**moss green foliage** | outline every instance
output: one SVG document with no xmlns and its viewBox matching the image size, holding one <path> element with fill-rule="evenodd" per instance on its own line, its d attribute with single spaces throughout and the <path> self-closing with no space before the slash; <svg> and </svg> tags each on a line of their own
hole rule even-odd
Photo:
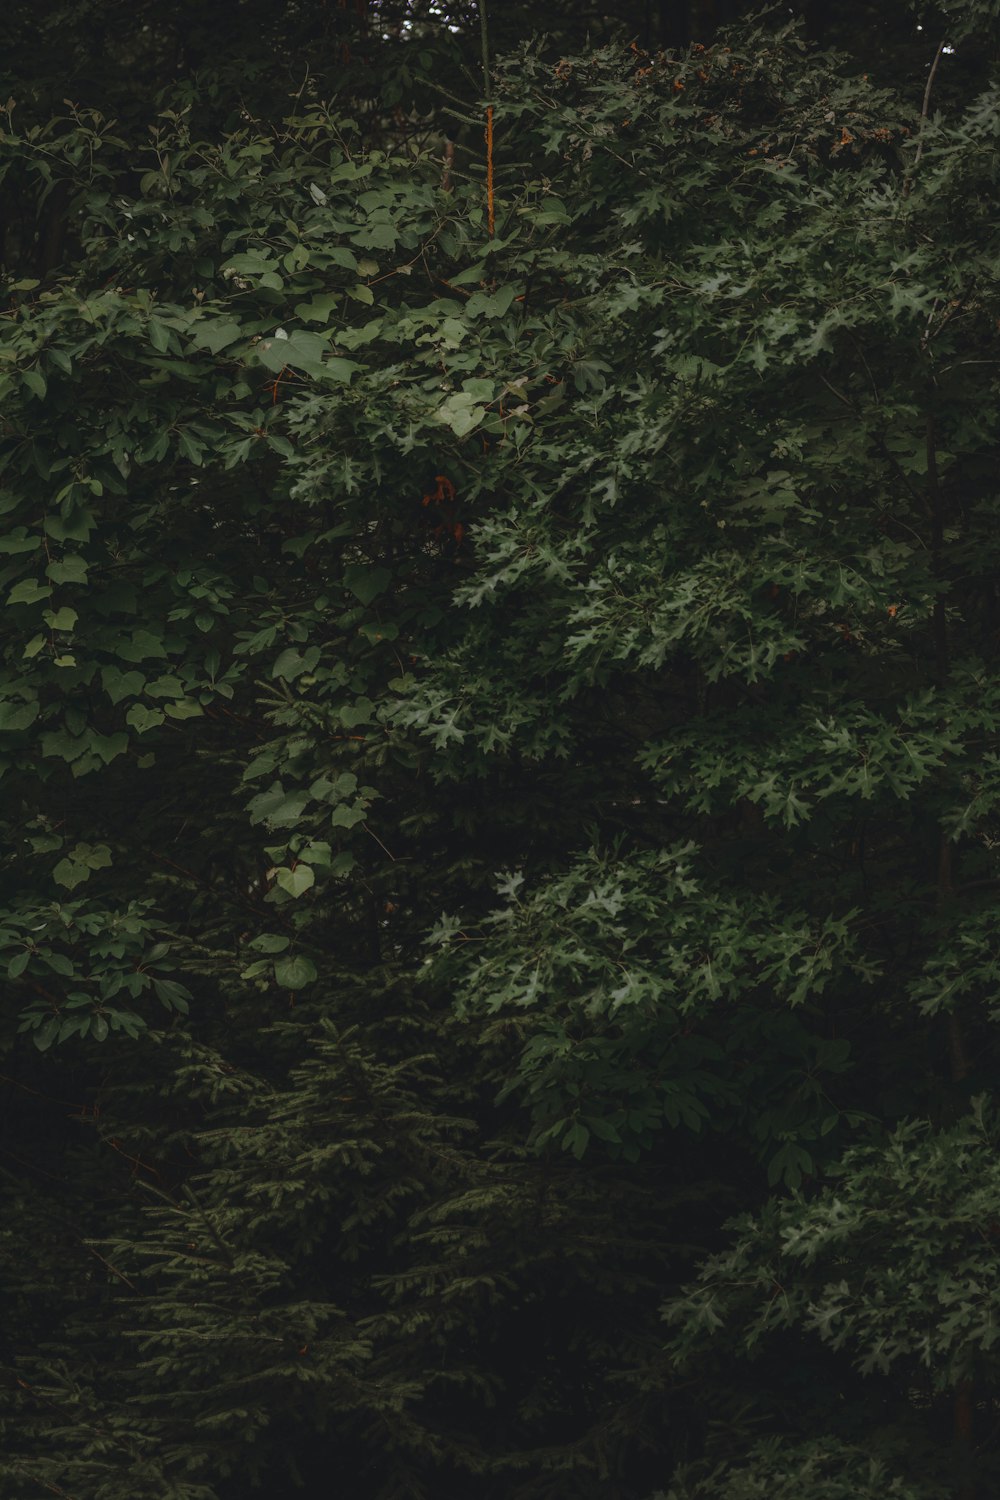
<svg viewBox="0 0 1000 1500">
<path fill-rule="evenodd" d="M 0 961 L 5 966 L 0 1495 L 101 1500 L 236 1500 L 344 1487 L 354 1500 L 970 1500 L 995 1488 L 996 1171 L 998 735 L 997 94 L 970 89 L 938 116 L 805 45 L 799 30 L 747 27 L 678 56 L 616 45 L 558 59 L 532 44 L 495 68 L 496 234 L 490 237 L 478 129 L 448 158 L 442 139 L 363 141 L 349 113 L 304 91 L 283 118 L 198 130 L 214 113 L 189 92 L 165 106 L 139 155 L 130 127 L 81 108 L 37 126 L 5 114 L 0 169 L 22 202 L 63 202 L 74 252 L 62 269 L 10 266 L 0 327 Z M 958 51 L 991 43 L 989 8 L 971 7 Z"/>
</svg>

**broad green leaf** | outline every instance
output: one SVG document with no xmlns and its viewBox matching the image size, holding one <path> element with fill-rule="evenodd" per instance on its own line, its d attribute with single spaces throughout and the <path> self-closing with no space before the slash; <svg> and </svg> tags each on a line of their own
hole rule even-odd
<svg viewBox="0 0 1000 1500">
<path fill-rule="evenodd" d="M 54 583 L 86 583 L 88 574 L 88 565 L 85 559 L 75 554 L 66 554 L 61 558 L 53 561 L 46 567 L 46 576 Z"/>
<path fill-rule="evenodd" d="M 388 569 L 378 566 L 356 565 L 352 564 L 344 570 L 344 585 L 364 605 L 370 604 L 376 597 L 387 589 L 392 579 L 392 574 Z"/>
<path fill-rule="evenodd" d="M 0 703 L 0 732 L 4 731 L 11 732 L 27 729 L 37 719 L 40 709 L 39 701 L 19 702 L 3 699 Z"/>
<path fill-rule="evenodd" d="M 212 318 L 197 325 L 191 332 L 191 340 L 195 347 L 216 354 L 231 346 L 243 337 L 243 331 L 240 324 L 230 319 L 222 318 L 218 319 Z"/>
<path fill-rule="evenodd" d="M 60 860 L 53 869 L 53 879 L 58 884 L 71 890 L 90 879 L 91 870 L 86 864 L 78 863 L 71 858 L 67 857 Z"/>
<path fill-rule="evenodd" d="M 67 606 L 63 606 L 56 610 L 48 610 L 43 612 L 43 617 L 52 630 L 69 632 L 73 630 L 78 619 L 78 612 Z"/>
<path fill-rule="evenodd" d="M 24 972 L 30 961 L 31 955 L 29 950 L 25 949 L 15 954 L 10 960 L 7 967 L 8 978 L 12 980 L 19 978 Z"/>
<path fill-rule="evenodd" d="M 315 884 L 315 875 L 313 869 L 307 864 L 300 863 L 292 868 L 284 867 L 277 869 L 276 882 L 279 887 L 293 897 L 297 898 Z"/>
<path fill-rule="evenodd" d="M 126 714 L 125 722 L 140 735 L 149 730 L 161 726 L 165 721 L 165 713 L 159 709 L 150 708 L 143 704 L 137 703 L 130 708 Z"/>
<path fill-rule="evenodd" d="M 123 672 L 114 666 L 101 668 L 101 678 L 105 691 L 113 704 L 117 704 L 127 697 L 135 697 L 144 689 L 146 678 L 136 670 Z"/>
<path fill-rule="evenodd" d="M 476 404 L 475 399 L 469 392 L 463 391 L 454 393 L 437 409 L 436 416 L 437 420 L 446 425 L 459 437 L 463 437 L 479 425 L 487 414 L 481 405 Z"/>
<path fill-rule="evenodd" d="M 301 955 L 278 957 L 274 963 L 274 972 L 276 981 L 281 987 L 292 990 L 298 990 L 314 982 L 318 977 L 315 965 L 309 958 Z"/>
<path fill-rule="evenodd" d="M 253 939 L 248 945 L 253 951 L 271 954 L 284 952 L 290 946 L 290 938 L 279 934 L 264 933 Z"/>
<path fill-rule="evenodd" d="M 21 604 L 31 604 L 50 597 L 52 591 L 50 586 L 33 580 L 23 580 L 14 586 L 8 595 L 7 600 L 8 605 Z"/>
<path fill-rule="evenodd" d="M 156 319 L 150 319 L 148 326 L 150 342 L 155 350 L 166 353 L 169 348 L 171 339 L 170 330 L 161 322 Z"/>
<path fill-rule="evenodd" d="M 175 1010 L 182 1014 L 188 1014 L 191 993 L 185 986 L 173 980 L 155 977 L 153 981 L 153 989 L 161 1003 L 169 1010 Z"/>
</svg>

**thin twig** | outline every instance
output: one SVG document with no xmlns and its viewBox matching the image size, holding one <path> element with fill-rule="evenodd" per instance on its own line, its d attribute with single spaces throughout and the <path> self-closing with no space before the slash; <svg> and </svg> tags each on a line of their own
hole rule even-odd
<svg viewBox="0 0 1000 1500">
<path fill-rule="evenodd" d="M 921 124 L 917 146 L 912 168 L 904 182 L 902 195 L 904 199 L 908 198 L 912 182 L 912 177 L 921 160 L 924 148 L 924 125 L 928 117 L 929 107 L 932 89 L 937 69 L 947 41 L 946 37 L 939 44 L 929 72 L 923 98 L 920 118 Z"/>
<path fill-rule="evenodd" d="M 821 381 L 834 396 L 854 414 L 857 415 L 857 409 L 854 403 L 828 380 L 822 373 L 818 371 L 819 377 Z"/>
<path fill-rule="evenodd" d="M 391 861 L 396 862 L 396 858 L 382 841 L 370 828 L 366 822 L 361 825 L 364 829 L 384 851 Z"/>
<path fill-rule="evenodd" d="M 122 1272 L 102 1256 L 88 1243 L 84 1242 L 85 1248 L 92 1254 L 111 1272 L 127 1285 L 132 1291 L 137 1291 L 138 1289 L 128 1276 Z"/>
<path fill-rule="evenodd" d="M 946 44 L 945 38 L 939 44 L 930 70 L 922 102 L 921 118 L 926 119 L 928 115 L 929 105 L 933 83 L 938 65 Z M 918 149 L 915 162 L 919 162 L 923 143 L 922 139 L 918 144 Z"/>
</svg>

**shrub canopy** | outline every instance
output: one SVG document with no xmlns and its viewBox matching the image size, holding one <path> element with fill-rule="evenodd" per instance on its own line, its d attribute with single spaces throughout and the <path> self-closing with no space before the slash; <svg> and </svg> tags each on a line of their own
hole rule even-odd
<svg viewBox="0 0 1000 1500">
<path fill-rule="evenodd" d="M 78 248 L 68 269 L 7 277 L 2 372 L 0 717 L 5 855 L 0 905 L 11 1145 L 2 1170 L 8 1359 L 2 1492 L 122 1500 L 223 1500 L 346 1476 L 358 1500 L 608 1500 L 968 1496 L 994 1472 L 973 1438 L 998 1377 L 993 1333 L 996 1014 L 997 681 L 997 95 L 926 117 L 788 29 L 747 29 L 679 56 L 616 45 L 556 60 L 530 46 L 494 69 L 495 197 L 488 205 L 478 125 L 451 149 L 364 145 L 350 119 L 306 96 L 284 121 L 198 136 L 190 96 L 164 108 L 140 164 L 113 122 L 81 109 L 25 130 L 8 114 L 3 171 L 28 196 L 60 195 Z"/>
</svg>

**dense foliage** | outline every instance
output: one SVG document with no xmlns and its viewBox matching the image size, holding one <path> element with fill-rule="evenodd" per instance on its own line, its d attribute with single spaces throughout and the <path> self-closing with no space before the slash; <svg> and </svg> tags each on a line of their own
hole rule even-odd
<svg viewBox="0 0 1000 1500">
<path fill-rule="evenodd" d="M 6 111 L 0 189 L 25 210 L 11 236 L 0 338 L 0 752 L 4 792 L 0 948 L 8 979 L 4 1026 L 2 1495 L 103 1500 L 241 1500 L 250 1492 L 311 1494 L 341 1474 L 356 1500 L 965 1500 L 995 1492 L 997 1141 L 998 636 L 997 91 L 978 85 L 992 36 L 989 6 L 970 6 L 941 114 L 808 46 L 797 26 L 747 26 L 678 54 L 616 44 L 562 56 L 529 44 L 493 68 L 494 202 L 485 189 L 480 100 L 459 101 L 462 131 L 330 103 L 305 86 L 285 114 L 227 111 L 190 84 L 163 103 L 140 156 L 133 124 L 78 106 L 40 122 Z M 43 245 L 48 203 L 58 203 L 59 253 Z"/>
</svg>

